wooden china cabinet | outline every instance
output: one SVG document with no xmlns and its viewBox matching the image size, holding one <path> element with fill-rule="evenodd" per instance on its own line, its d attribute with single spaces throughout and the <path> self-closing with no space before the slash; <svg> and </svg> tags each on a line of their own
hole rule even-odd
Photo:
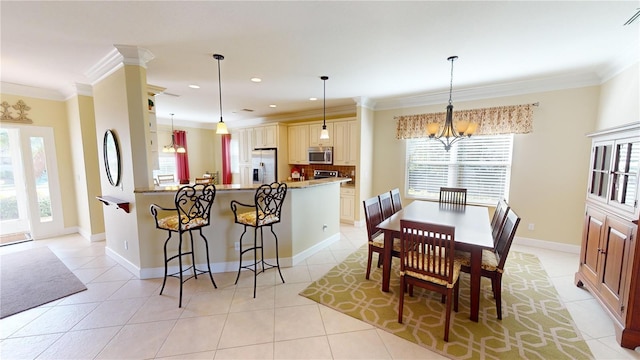
<svg viewBox="0 0 640 360">
<path fill-rule="evenodd" d="M 593 295 L 609 313 L 614 323 L 617 341 L 624 347 L 632 349 L 640 345 L 640 263 L 640 246 L 637 238 L 639 213 L 638 205 L 640 154 L 640 122 L 598 132 L 588 135 L 592 140 L 591 155 L 579 269 L 575 276 L 575 282 L 578 287 L 586 286 Z"/>
</svg>

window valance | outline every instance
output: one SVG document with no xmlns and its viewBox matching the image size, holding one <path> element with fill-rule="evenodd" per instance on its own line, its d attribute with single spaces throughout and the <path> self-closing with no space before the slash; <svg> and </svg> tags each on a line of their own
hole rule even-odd
<svg viewBox="0 0 640 360">
<path fill-rule="evenodd" d="M 533 132 L 532 120 L 533 122 L 533 107 L 538 104 L 526 104 L 522 105 L 506 106 L 454 111 L 453 116 L 454 117 L 453 124 L 456 129 L 459 125 L 466 128 L 465 124 L 474 123 L 477 125 L 474 135 L 523 134 Z M 419 138 L 428 137 L 427 128 L 430 124 L 437 124 L 441 129 L 445 122 L 446 111 L 437 113 L 397 116 L 393 118 L 397 121 L 397 130 L 396 139 L 402 139 Z"/>
</svg>

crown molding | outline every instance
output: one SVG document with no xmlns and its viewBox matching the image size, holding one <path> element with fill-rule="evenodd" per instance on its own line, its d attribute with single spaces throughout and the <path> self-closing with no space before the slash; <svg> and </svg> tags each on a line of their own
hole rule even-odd
<svg viewBox="0 0 640 360">
<path fill-rule="evenodd" d="M 588 74 L 572 75 L 537 79 L 460 89 L 454 89 L 453 94 L 453 101 L 468 101 L 527 94 L 558 90 L 591 86 L 597 86 L 602 83 L 602 79 L 592 72 Z M 374 110 L 385 110 L 441 104 L 448 102 L 449 91 L 441 91 L 430 93 L 403 97 L 379 99 L 374 102 Z"/>
<path fill-rule="evenodd" d="M 65 101 L 65 96 L 61 92 L 56 90 L 36 87 L 19 84 L 4 82 L 0 82 L 0 91 L 2 94 L 6 94 L 22 96 L 26 96 L 35 98 L 59 101 Z"/>
<path fill-rule="evenodd" d="M 375 101 L 367 97 L 359 96 L 361 97 L 354 97 L 353 99 L 357 106 L 367 108 L 373 110 L 374 110 L 376 103 Z"/>
<path fill-rule="evenodd" d="M 146 64 L 155 57 L 149 50 L 135 46 L 125 45 L 118 45 L 116 44 L 114 49 L 109 52 L 106 56 L 99 61 L 86 72 L 85 76 L 89 79 L 91 84 L 94 85 L 110 75 L 125 65 L 136 65 L 146 68 Z"/>
</svg>

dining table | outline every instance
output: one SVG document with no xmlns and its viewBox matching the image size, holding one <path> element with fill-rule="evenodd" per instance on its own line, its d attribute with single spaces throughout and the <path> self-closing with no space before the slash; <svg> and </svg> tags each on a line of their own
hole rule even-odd
<svg viewBox="0 0 640 360">
<path fill-rule="evenodd" d="M 480 295 L 482 250 L 487 249 L 493 249 L 494 245 L 488 209 L 482 206 L 450 204 L 428 201 L 415 200 L 383 221 L 376 227 L 384 233 L 383 269 L 382 291 L 388 292 L 391 273 L 393 238 L 401 238 L 401 220 L 418 221 L 455 227 L 455 249 L 470 252 L 470 320 L 478 322 Z"/>
</svg>

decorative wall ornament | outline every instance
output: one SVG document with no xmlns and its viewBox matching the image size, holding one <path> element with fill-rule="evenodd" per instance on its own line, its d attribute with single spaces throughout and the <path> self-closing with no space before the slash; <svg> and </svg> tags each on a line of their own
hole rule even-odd
<svg viewBox="0 0 640 360">
<path fill-rule="evenodd" d="M 34 122 L 26 116 L 29 114 L 26 112 L 32 109 L 22 101 L 24 100 L 19 100 L 15 105 L 11 105 L 4 100 L 0 105 L 1 109 L 0 116 L 0 121 L 9 122 L 13 122 L 30 124 Z M 17 116 L 12 116 L 10 108 L 11 108 L 17 111 Z"/>
</svg>

